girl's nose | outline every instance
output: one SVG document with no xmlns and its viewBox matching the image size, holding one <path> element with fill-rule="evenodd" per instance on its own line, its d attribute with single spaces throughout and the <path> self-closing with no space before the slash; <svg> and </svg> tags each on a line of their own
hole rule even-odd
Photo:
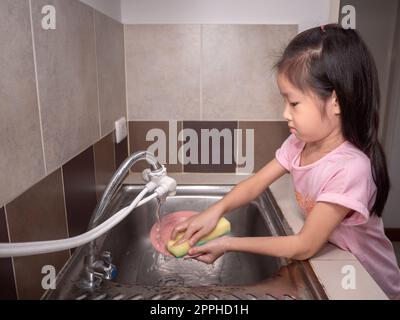
<svg viewBox="0 0 400 320">
<path fill-rule="evenodd" d="M 291 121 L 291 119 L 292 121 L 291 116 L 288 105 L 286 103 L 285 106 L 283 114 L 283 118 L 287 120 L 287 121 Z"/>
</svg>

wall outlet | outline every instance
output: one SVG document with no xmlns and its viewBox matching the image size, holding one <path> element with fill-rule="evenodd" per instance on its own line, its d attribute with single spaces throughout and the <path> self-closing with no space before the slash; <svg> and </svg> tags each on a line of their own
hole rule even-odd
<svg viewBox="0 0 400 320">
<path fill-rule="evenodd" d="M 116 143 L 120 143 L 121 141 L 127 137 L 127 128 L 126 119 L 127 118 L 123 117 L 116 121 L 115 122 L 115 127 L 116 139 Z"/>
</svg>

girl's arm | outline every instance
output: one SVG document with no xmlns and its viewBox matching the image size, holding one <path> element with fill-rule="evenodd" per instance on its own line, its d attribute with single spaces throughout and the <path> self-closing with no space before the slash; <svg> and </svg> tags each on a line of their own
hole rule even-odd
<svg viewBox="0 0 400 320">
<path fill-rule="evenodd" d="M 202 254 L 195 258 L 206 263 L 211 263 L 225 252 L 232 251 L 239 251 L 280 257 L 284 257 L 299 260 L 304 260 L 313 256 L 327 241 L 330 235 L 351 209 L 335 204 L 323 202 L 318 202 L 308 216 L 303 227 L 299 233 L 295 235 L 276 237 L 226 237 L 213 240 L 202 246 L 190 248 L 189 255 L 195 255 Z"/>
<path fill-rule="evenodd" d="M 246 204 L 254 199 L 259 195 L 271 184 L 280 177 L 289 172 L 287 171 L 275 158 L 266 165 L 254 175 L 238 184 L 227 194 L 220 200 L 201 213 L 177 225 L 173 230 L 170 237 L 171 239 L 175 239 L 179 232 L 185 232 L 185 234 L 177 244 L 183 243 L 185 241 L 190 239 L 190 244 L 193 245 L 204 236 L 211 232 L 221 217 L 227 212 Z"/>
</svg>

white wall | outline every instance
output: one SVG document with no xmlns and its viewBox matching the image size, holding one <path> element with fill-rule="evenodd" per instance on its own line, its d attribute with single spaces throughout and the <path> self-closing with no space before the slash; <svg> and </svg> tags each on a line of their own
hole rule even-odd
<svg viewBox="0 0 400 320">
<path fill-rule="evenodd" d="M 250 0 L 252 1 L 245 0 L 121 0 L 121 15 L 123 24 L 298 24 L 301 31 L 310 27 L 331 22 L 337 22 L 340 0 Z"/>
<path fill-rule="evenodd" d="M 79 0 L 82 2 L 94 8 L 112 18 L 120 22 L 121 22 L 121 0 Z"/>
<path fill-rule="evenodd" d="M 299 31 L 315 26 L 332 22 L 337 22 L 339 9 L 339 0 L 242 0 L 80 0 L 103 13 L 125 24 L 299 24 Z"/>
</svg>

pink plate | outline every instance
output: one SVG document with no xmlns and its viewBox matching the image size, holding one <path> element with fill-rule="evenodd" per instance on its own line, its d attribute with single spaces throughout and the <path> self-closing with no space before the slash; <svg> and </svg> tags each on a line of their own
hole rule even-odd
<svg viewBox="0 0 400 320">
<path fill-rule="evenodd" d="M 185 220 L 198 213 L 199 212 L 193 211 L 180 211 L 168 214 L 161 218 L 161 228 L 158 222 L 153 225 L 151 229 L 150 235 L 150 239 L 153 246 L 157 251 L 163 254 L 168 256 L 172 256 L 166 248 L 166 243 L 170 240 L 170 236 L 172 231 L 175 226 Z M 157 231 L 159 227 L 159 234 Z"/>
</svg>

